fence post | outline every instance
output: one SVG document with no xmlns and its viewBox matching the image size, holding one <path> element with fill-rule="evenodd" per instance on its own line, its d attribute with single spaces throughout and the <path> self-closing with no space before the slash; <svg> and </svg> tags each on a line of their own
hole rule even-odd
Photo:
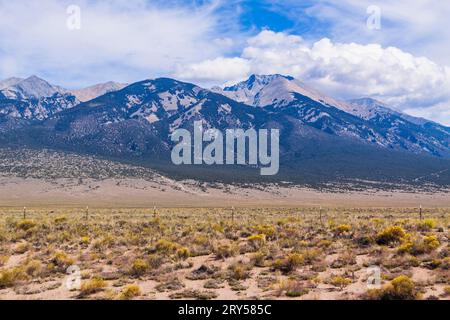
<svg viewBox="0 0 450 320">
<path fill-rule="evenodd" d="M 319 217 L 321 225 L 323 224 L 322 217 L 322 206 L 320 206 L 319 213 Z"/>
<path fill-rule="evenodd" d="M 235 209 L 233 205 L 231 209 L 232 210 L 231 219 L 232 217 L 232 222 L 234 225 L 234 221 Z"/>
</svg>

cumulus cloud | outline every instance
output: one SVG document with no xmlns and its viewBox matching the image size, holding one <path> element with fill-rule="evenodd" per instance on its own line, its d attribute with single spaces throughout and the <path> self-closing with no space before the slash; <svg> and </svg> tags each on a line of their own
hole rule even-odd
<svg viewBox="0 0 450 320">
<path fill-rule="evenodd" d="M 450 2 L 437 0 L 379 0 L 375 1 L 371 0 L 303 0 L 300 5 L 299 0 L 264 0 L 273 5 L 276 10 L 283 13 L 293 21 L 298 21 L 298 17 L 306 15 L 318 24 L 317 32 L 326 32 L 327 36 L 338 42 L 346 43 L 351 42 L 366 43 L 379 43 L 385 47 L 395 46 L 419 56 L 424 55 L 441 64 L 450 65 L 450 46 L 442 46 L 450 40 L 450 28 L 448 28 L 448 18 L 450 14 Z M 367 28 L 367 21 L 370 14 L 366 9 L 375 5 L 380 9 L 381 17 L 381 29 L 375 30 Z M 307 33 L 316 36 L 314 28 Z"/>
<path fill-rule="evenodd" d="M 294 76 L 331 95 L 343 99 L 370 96 L 386 102 L 402 110 L 407 110 L 411 113 L 429 115 L 431 119 L 449 124 L 450 121 L 446 112 L 450 105 L 450 68 L 439 65 L 424 57 L 417 57 L 394 47 L 384 48 L 378 44 L 334 43 L 328 38 L 312 43 L 306 42 L 298 36 L 266 30 L 248 40 L 248 44 L 243 50 L 239 58 L 222 58 L 195 64 L 185 67 L 189 72 L 179 71 L 179 75 L 194 80 L 210 81 L 226 79 L 225 74 L 230 77 L 226 80 L 231 80 L 232 75 L 236 81 L 253 73 L 262 74 L 280 73 Z M 231 70 L 227 74 L 223 70 Z"/>
<path fill-rule="evenodd" d="M 222 82 L 226 82 L 231 79 L 236 80 L 243 80 L 247 74 L 249 74 L 251 70 L 251 65 L 249 60 L 238 57 L 228 58 L 220 57 L 215 59 L 202 61 L 202 62 L 183 66 L 179 66 L 176 76 L 181 79 L 194 79 L 201 82 L 206 82 L 210 81 L 215 82 L 219 81 Z"/>
</svg>

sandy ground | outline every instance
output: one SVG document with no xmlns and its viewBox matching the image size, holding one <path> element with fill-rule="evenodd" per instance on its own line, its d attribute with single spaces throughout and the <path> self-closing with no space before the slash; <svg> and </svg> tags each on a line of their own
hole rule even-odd
<svg viewBox="0 0 450 320">
<path fill-rule="evenodd" d="M 368 290 L 367 283 L 367 268 L 363 267 L 362 262 L 368 257 L 364 256 L 358 256 L 358 269 L 354 274 L 354 282 L 343 290 L 329 284 L 323 283 L 316 285 L 305 286 L 309 292 L 299 297 L 293 298 L 286 298 L 280 288 L 280 284 L 295 276 L 309 274 L 307 270 L 300 269 L 290 276 L 271 273 L 268 268 L 254 268 L 249 279 L 241 281 L 239 289 L 234 288 L 226 281 L 222 281 L 216 289 L 205 289 L 204 285 L 209 279 L 190 280 L 185 277 L 202 266 L 216 267 L 222 270 L 225 266 L 225 261 L 217 260 L 212 256 L 188 258 L 187 267 L 170 273 L 164 276 L 167 280 L 180 279 L 184 288 L 162 291 L 157 289 L 159 282 L 149 279 L 129 279 L 123 283 L 137 284 L 141 289 L 139 300 L 171 300 L 171 294 L 183 292 L 187 290 L 195 290 L 212 293 L 217 296 L 213 299 L 226 300 L 252 300 L 256 299 L 283 300 L 289 299 L 294 300 L 337 300 L 358 299 Z M 68 290 L 66 286 L 68 277 L 56 277 L 45 282 L 39 281 L 29 284 L 18 285 L 14 288 L 0 290 L 0 300 L 62 300 L 79 299 L 77 292 Z M 426 299 L 431 296 L 440 296 L 445 300 L 449 300 L 449 296 L 443 296 L 445 284 L 439 284 L 430 285 L 428 284 L 434 277 L 431 271 L 421 268 L 413 268 L 411 272 L 412 278 L 422 289 L 422 299 Z M 108 287 L 100 293 L 92 295 L 88 299 L 105 299 L 105 291 L 113 292 L 116 296 L 121 290 L 112 285 L 115 281 L 110 281 Z M 342 273 L 345 269 L 329 269 L 325 272 L 320 272 L 318 278 L 324 280 L 332 275 Z M 99 264 L 98 269 L 113 274 L 115 270 Z M 241 256 L 230 259 L 226 262 L 235 261 L 248 261 L 248 257 Z M 20 265 L 21 259 L 16 257 L 13 262 L 8 263 L 8 267 Z M 261 287 L 258 282 L 267 282 L 268 288 Z M 330 263 L 334 260 L 331 256 L 326 259 Z"/>
<path fill-rule="evenodd" d="M 41 181 L 43 180 L 12 178 L 0 178 L 0 206 L 69 206 L 130 207 L 145 207 L 149 206 L 170 207 L 196 207 L 263 206 L 268 207 L 291 206 L 358 207 L 416 207 L 420 205 L 427 207 L 450 207 L 450 193 L 444 191 L 440 192 L 420 193 L 372 191 L 356 192 L 324 192 L 303 188 L 288 188 L 270 187 L 253 189 L 225 186 L 218 188 L 203 188 L 192 182 L 175 182 L 169 179 L 151 182 L 142 180 L 123 180 L 85 181 L 81 185 L 73 180 Z"/>
</svg>

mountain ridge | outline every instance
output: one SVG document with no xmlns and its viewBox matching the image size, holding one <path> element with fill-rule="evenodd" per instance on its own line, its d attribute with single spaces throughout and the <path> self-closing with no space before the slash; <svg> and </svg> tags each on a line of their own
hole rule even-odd
<svg viewBox="0 0 450 320">
<path fill-rule="evenodd" d="M 291 109 L 295 107 L 299 112 L 298 116 L 307 122 L 329 116 L 335 108 L 365 121 L 366 130 L 360 127 L 359 132 L 366 132 L 361 137 L 365 140 L 390 148 L 403 149 L 416 153 L 429 153 L 436 156 L 450 157 L 450 128 L 427 120 L 423 120 L 406 115 L 387 106 L 382 103 L 372 99 L 359 99 L 347 102 L 328 97 L 321 93 L 310 88 L 301 82 L 290 76 L 276 75 L 265 76 L 261 75 L 252 75 L 250 78 L 235 85 L 221 89 L 215 88 L 215 92 L 221 92 L 231 98 L 244 102 L 248 102 L 255 107 L 259 107 L 275 109 Z M 352 130 L 352 126 L 347 122 L 346 128 L 340 128 L 342 134 Z M 340 119 L 349 118 L 341 115 Z M 306 105 L 309 109 L 305 112 Z M 424 124 L 418 124 L 421 120 Z M 314 104 L 315 108 L 310 108 Z"/>
<path fill-rule="evenodd" d="M 61 108 L 68 100 L 77 98 L 69 94 L 57 94 L 61 99 L 48 104 L 54 110 L 38 118 L 34 116 L 19 118 L 17 112 L 1 115 L 8 103 L 14 105 L 18 101 L 9 99 L 0 99 L 0 130 L 4 133 L 0 139 L 0 146 L 19 148 L 23 146 L 40 149 L 46 148 L 104 157 L 156 168 L 176 176 L 204 179 L 246 179 L 250 181 L 294 181 L 305 184 L 324 183 L 335 181 L 364 181 L 372 180 L 401 183 L 435 183 L 450 185 L 450 161 L 445 159 L 446 154 L 429 152 L 411 148 L 409 134 L 431 135 L 433 139 L 441 138 L 442 151 L 446 149 L 447 130 L 431 127 L 428 121 L 424 125 L 389 126 L 389 122 L 375 121 L 378 117 L 368 119 L 346 112 L 331 104 L 333 100 L 308 89 L 292 77 L 274 75 L 250 78 L 248 82 L 227 89 L 232 95 L 234 90 L 247 90 L 242 96 L 251 97 L 254 105 L 242 103 L 218 92 L 202 88 L 194 84 L 167 78 L 150 79 L 131 84 L 119 90 L 106 93 L 91 100 Z M 169 135 L 176 129 L 181 128 L 192 131 L 194 121 L 203 120 L 205 128 L 216 128 L 222 130 L 229 128 L 256 129 L 275 128 L 280 130 L 281 174 L 271 179 L 261 178 L 252 167 L 233 167 L 203 166 L 177 167 L 170 163 L 171 140 Z M 274 90 L 266 90 L 272 81 L 277 81 L 275 88 L 284 88 L 277 101 Z M 388 116 L 407 123 L 397 113 L 389 111 Z M 430 142 L 421 136 L 416 145 Z M 415 182 L 419 177 L 426 177 L 423 181 Z M 25 105 L 32 100 L 20 101 Z M 266 91 L 257 97 L 260 90 Z M 269 100 L 270 105 L 262 105 Z M 401 130 L 400 135 L 394 130 Z"/>
</svg>

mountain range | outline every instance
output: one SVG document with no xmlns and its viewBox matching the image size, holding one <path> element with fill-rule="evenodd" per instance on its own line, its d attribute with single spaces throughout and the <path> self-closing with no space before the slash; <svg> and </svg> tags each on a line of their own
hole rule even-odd
<svg viewBox="0 0 450 320">
<path fill-rule="evenodd" d="M 410 185 L 427 184 L 450 185 L 450 128 L 428 120 L 409 116 L 369 97 L 345 102 L 326 96 L 292 77 L 280 75 L 252 75 L 249 79 L 230 87 L 206 89 L 196 85 L 167 78 L 147 80 L 128 85 L 111 82 L 79 90 L 67 90 L 34 76 L 26 79 L 12 78 L 0 82 L 0 146 L 11 148 L 46 148 L 99 156 L 118 161 L 143 164 L 180 178 L 193 178 L 202 180 L 228 180 L 289 182 L 311 185 L 323 185 L 335 182 L 361 184 L 377 183 Z M 171 134 L 177 127 L 191 130 L 195 120 L 202 120 L 205 126 L 224 130 L 228 128 L 280 128 L 281 168 L 279 176 L 268 178 L 259 177 L 255 168 L 210 166 L 177 167 L 170 164 Z"/>
</svg>

